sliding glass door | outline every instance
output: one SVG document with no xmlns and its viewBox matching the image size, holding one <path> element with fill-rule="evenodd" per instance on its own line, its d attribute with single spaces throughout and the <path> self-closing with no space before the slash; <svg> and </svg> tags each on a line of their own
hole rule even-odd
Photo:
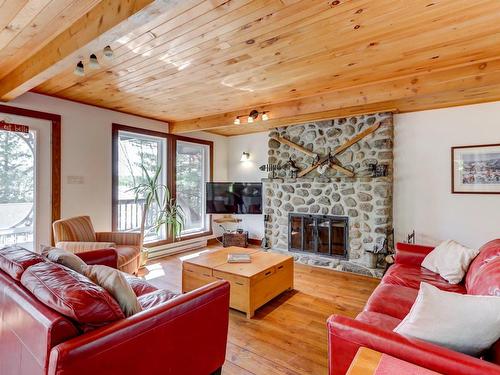
<svg viewBox="0 0 500 375">
<path fill-rule="evenodd" d="M 118 231 L 131 232 L 139 232 L 143 209 L 144 197 L 135 198 L 133 188 L 141 183 L 145 182 L 145 169 L 151 177 L 161 167 L 160 183 L 168 187 L 171 194 L 182 209 L 184 224 L 180 239 L 192 238 L 209 234 L 211 229 L 209 217 L 206 213 L 205 206 L 205 190 L 206 182 L 211 180 L 211 172 L 212 142 L 177 136 L 169 134 L 113 124 L 113 229 Z M 149 230 L 146 237 L 146 242 L 152 245 L 158 245 L 173 242 L 173 238 L 169 234 L 166 227 L 162 227 L 157 233 L 153 228 L 154 220 L 158 208 L 154 206 L 148 217 L 146 226 Z"/>
<path fill-rule="evenodd" d="M 134 188 L 147 182 L 146 174 L 153 177 L 159 167 L 161 169 L 159 183 L 165 185 L 167 173 L 166 162 L 166 138 L 126 131 L 119 131 L 117 142 L 118 149 L 117 184 L 118 195 L 116 204 L 117 218 L 117 231 L 136 232 L 140 230 L 145 196 L 140 196 L 136 199 Z M 158 207 L 152 206 L 146 221 L 146 229 L 145 238 L 146 242 L 153 242 L 167 239 L 165 228 L 154 229 L 154 217 Z"/>
<path fill-rule="evenodd" d="M 210 163 L 210 150 L 208 145 L 178 140 L 176 144 L 176 193 L 177 201 L 183 210 L 185 218 L 184 229 L 182 233 L 183 236 L 209 231 L 209 221 L 205 206 L 205 190 L 206 182 L 209 181 Z"/>
</svg>

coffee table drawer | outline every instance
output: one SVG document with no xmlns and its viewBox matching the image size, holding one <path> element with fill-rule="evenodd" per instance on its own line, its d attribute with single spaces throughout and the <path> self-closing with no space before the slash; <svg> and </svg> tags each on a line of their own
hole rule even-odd
<svg viewBox="0 0 500 375">
<path fill-rule="evenodd" d="M 247 286 L 249 283 L 249 279 L 245 277 L 224 272 L 216 270 L 213 270 L 213 276 L 218 279 L 223 279 L 235 284 L 235 285 L 242 286 Z"/>
<path fill-rule="evenodd" d="M 208 268 L 186 263 L 183 263 L 182 280 L 182 291 L 187 292 L 208 284 L 217 280 L 212 274 L 212 269 Z"/>
<path fill-rule="evenodd" d="M 241 276 L 236 275 L 215 270 L 213 270 L 214 277 L 217 279 L 226 280 L 230 283 L 230 307 L 237 310 L 245 312 L 249 309 L 249 295 L 250 291 L 249 284 L 249 279 Z"/>
</svg>

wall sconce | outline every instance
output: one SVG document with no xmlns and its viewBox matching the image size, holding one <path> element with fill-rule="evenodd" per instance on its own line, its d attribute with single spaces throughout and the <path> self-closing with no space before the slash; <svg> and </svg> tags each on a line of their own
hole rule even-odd
<svg viewBox="0 0 500 375">
<path fill-rule="evenodd" d="M 74 70 L 74 74 L 78 76 L 83 76 L 85 75 L 84 66 L 82 61 L 79 61 L 76 66 Z"/>
<path fill-rule="evenodd" d="M 240 125 L 241 123 L 240 118 L 241 117 L 237 116 L 234 121 L 234 125 Z"/>
<path fill-rule="evenodd" d="M 240 160 L 241 162 L 245 162 L 250 160 L 250 154 L 247 152 L 243 152 Z"/>
<path fill-rule="evenodd" d="M 101 68 L 99 63 L 96 55 L 95 54 L 91 54 L 89 60 L 89 67 L 94 70 Z"/>
</svg>

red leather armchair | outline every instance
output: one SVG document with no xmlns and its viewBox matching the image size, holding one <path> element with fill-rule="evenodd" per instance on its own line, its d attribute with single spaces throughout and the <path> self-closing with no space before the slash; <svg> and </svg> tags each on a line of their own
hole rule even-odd
<svg viewBox="0 0 500 375">
<path fill-rule="evenodd" d="M 0 250 L 0 375 L 32 375 L 135 374 L 207 375 L 219 373 L 225 357 L 228 322 L 229 298 L 229 284 L 221 280 L 180 296 L 157 288 L 134 276 L 126 276 L 144 310 L 126 319 L 120 319 L 99 328 L 83 332 L 81 327 L 72 320 L 50 308 L 34 296 L 23 284 L 25 279 L 18 270 L 26 267 L 23 274 L 47 261 L 38 259 L 39 255 L 21 258 L 14 273 L 5 264 L 10 260 L 3 258 Z M 117 259 L 116 251 L 109 249 L 77 254 L 89 264 L 99 264 L 116 265 Z"/>
<path fill-rule="evenodd" d="M 456 375 L 485 374 L 500 375 L 500 340 L 480 359 L 420 340 L 407 338 L 392 331 L 410 310 L 417 295 L 420 282 L 425 281 L 445 290 L 461 293 L 481 295 L 500 295 L 500 238 L 483 245 L 480 253 L 472 263 L 462 284 L 454 285 L 448 283 L 438 275 L 421 267 L 421 263 L 425 257 L 433 248 L 419 245 L 398 244 L 395 264 L 388 271 L 369 299 L 363 311 L 354 319 L 337 315 L 331 316 L 328 321 L 329 359 L 329 375 L 338 375 L 345 374 L 359 347 L 366 347 L 443 374 Z"/>
</svg>

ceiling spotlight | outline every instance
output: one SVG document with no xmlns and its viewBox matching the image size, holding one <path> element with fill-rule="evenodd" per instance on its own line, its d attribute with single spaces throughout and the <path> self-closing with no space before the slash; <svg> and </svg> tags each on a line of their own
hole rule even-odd
<svg viewBox="0 0 500 375">
<path fill-rule="evenodd" d="M 258 118 L 259 114 L 259 112 L 255 110 L 252 110 L 249 115 L 247 121 L 249 122 L 247 123 L 252 123 Z"/>
<path fill-rule="evenodd" d="M 263 112 L 262 115 L 262 120 L 264 121 L 268 121 L 269 119 L 269 117 L 268 112 Z"/>
<path fill-rule="evenodd" d="M 114 53 L 110 46 L 109 45 L 105 47 L 104 46 L 103 52 L 103 56 L 104 54 L 105 58 L 109 59 L 113 58 L 114 54 Z"/>
<path fill-rule="evenodd" d="M 95 54 L 91 54 L 89 60 L 89 66 L 90 68 L 95 70 L 100 68 L 100 64 L 99 63 L 96 55 Z"/>
<path fill-rule="evenodd" d="M 85 75 L 84 66 L 82 61 L 79 61 L 74 70 L 74 74 L 78 76 L 83 76 Z"/>
<path fill-rule="evenodd" d="M 241 121 L 240 122 L 240 117 L 238 117 L 240 116 L 236 117 L 234 121 L 234 125 L 240 125 Z"/>
</svg>

